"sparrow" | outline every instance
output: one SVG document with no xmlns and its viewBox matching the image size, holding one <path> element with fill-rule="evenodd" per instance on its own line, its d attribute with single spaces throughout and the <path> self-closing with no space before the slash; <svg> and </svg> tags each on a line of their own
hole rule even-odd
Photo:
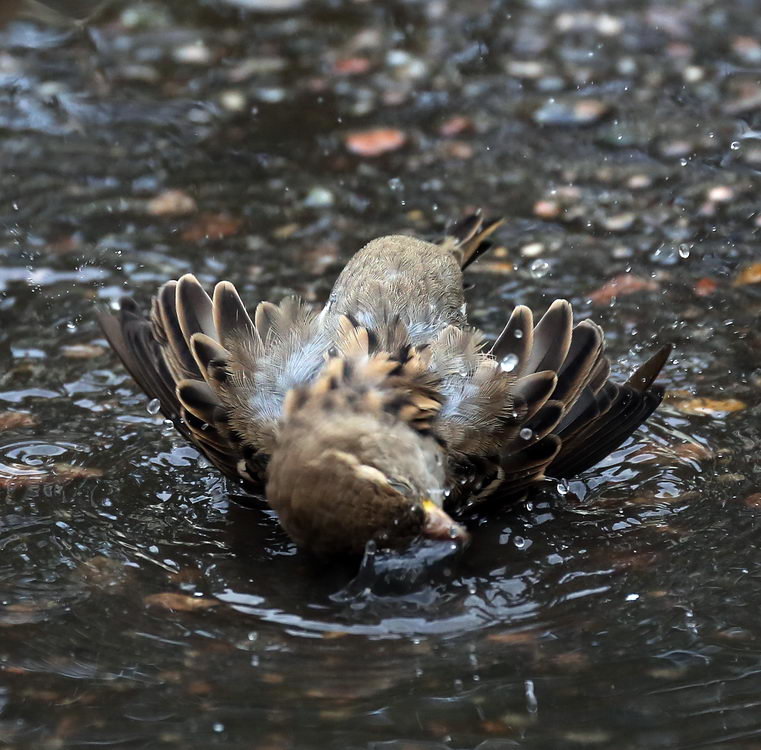
<svg viewBox="0 0 761 750">
<path fill-rule="evenodd" d="M 118 313 L 102 312 L 97 316 L 106 338 L 136 382 L 183 436 L 220 471 L 252 493 L 263 493 L 287 534 L 300 547 L 322 557 L 361 555 L 369 541 L 390 549 L 400 549 L 418 536 L 467 542 L 468 532 L 459 519 L 486 503 L 514 501 L 547 476 L 561 480 L 592 467 L 626 440 L 660 404 L 664 390 L 654 383 L 671 350 L 663 346 L 622 385 L 611 381 L 602 328 L 588 319 L 574 324 L 570 302 L 557 299 L 536 323 L 529 307 L 517 305 L 491 347 L 481 331 L 467 323 L 462 272 L 490 247 L 489 238 L 502 223 L 475 214 L 463 220 L 438 244 L 400 234 L 373 239 L 351 258 L 338 277 L 326 304 L 319 312 L 293 297 L 276 304 L 262 300 L 250 316 L 231 282 L 219 281 L 210 297 L 191 273 L 164 284 L 154 297 L 147 318 L 131 298 L 122 299 Z"/>
</svg>

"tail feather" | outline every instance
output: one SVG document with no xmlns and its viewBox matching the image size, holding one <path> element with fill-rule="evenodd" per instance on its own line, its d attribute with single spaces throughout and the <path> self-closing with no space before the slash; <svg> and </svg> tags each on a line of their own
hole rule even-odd
<svg viewBox="0 0 761 750">
<path fill-rule="evenodd" d="M 502 218 L 485 221 L 479 211 L 469 215 L 451 227 L 441 245 L 450 247 L 458 261 L 463 271 L 482 255 L 491 248 L 492 244 L 487 240 L 506 221 Z"/>
</svg>

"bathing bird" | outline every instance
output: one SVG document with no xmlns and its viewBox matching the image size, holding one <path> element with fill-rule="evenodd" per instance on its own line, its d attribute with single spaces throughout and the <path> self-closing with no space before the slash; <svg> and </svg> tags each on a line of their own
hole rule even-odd
<svg viewBox="0 0 761 750">
<path fill-rule="evenodd" d="M 546 477 L 564 479 L 590 468 L 623 443 L 659 405 L 664 392 L 654 381 L 669 356 L 669 346 L 662 347 L 623 383 L 612 382 L 602 329 L 589 319 L 575 323 L 570 303 L 560 298 L 536 321 L 529 307 L 517 305 L 493 344 L 467 321 L 462 272 L 490 247 L 489 237 L 503 224 L 474 214 L 457 223 L 440 243 L 401 234 L 371 240 L 348 261 L 321 311 L 291 297 L 277 304 L 261 300 L 250 315 L 230 281 L 219 281 L 210 296 L 191 273 L 161 286 L 146 316 L 132 299 L 122 299 L 118 313 L 102 312 L 98 319 L 107 339 L 138 385 L 190 443 L 227 477 L 264 497 L 295 544 L 321 557 L 360 555 L 369 541 L 388 549 L 401 549 L 417 536 L 466 542 L 468 535 L 463 517 L 522 497 Z"/>
</svg>

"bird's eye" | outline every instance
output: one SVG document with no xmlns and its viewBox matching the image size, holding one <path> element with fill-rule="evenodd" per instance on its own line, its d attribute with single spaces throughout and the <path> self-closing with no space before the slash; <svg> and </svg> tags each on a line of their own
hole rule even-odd
<svg viewBox="0 0 761 750">
<path fill-rule="evenodd" d="M 413 489 L 410 485 L 403 481 L 396 478 L 388 478 L 388 484 L 395 490 L 406 497 L 413 497 L 415 494 Z"/>
</svg>

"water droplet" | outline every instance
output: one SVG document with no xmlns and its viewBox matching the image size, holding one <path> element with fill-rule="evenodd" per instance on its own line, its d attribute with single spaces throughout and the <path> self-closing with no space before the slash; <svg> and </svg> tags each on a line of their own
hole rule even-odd
<svg viewBox="0 0 761 750">
<path fill-rule="evenodd" d="M 160 403 L 159 399 L 155 398 L 149 401 L 146 408 L 149 414 L 154 415 L 158 414 L 160 410 Z"/>
<path fill-rule="evenodd" d="M 683 156 L 680 160 L 680 165 L 684 167 L 687 166 L 688 162 L 688 159 L 684 157 Z"/>
<path fill-rule="evenodd" d="M 394 177 L 388 180 L 388 185 L 391 190 L 396 191 L 402 190 L 404 188 L 404 184 L 402 180 L 398 177 Z"/>
<path fill-rule="evenodd" d="M 741 145 L 739 141 L 732 141 L 730 145 L 730 149 L 734 151 L 736 151 L 740 149 Z"/>
<path fill-rule="evenodd" d="M 639 594 L 634 593 L 632 594 L 628 594 L 625 598 L 626 601 L 635 601 L 639 599 L 640 598 Z"/>
<path fill-rule="evenodd" d="M 550 269 L 550 264 L 545 260 L 541 258 L 538 258 L 531 263 L 529 269 L 533 278 L 541 278 L 546 276 Z"/>
<path fill-rule="evenodd" d="M 680 258 L 685 259 L 689 258 L 691 249 L 690 245 L 686 243 L 679 244 L 678 253 Z"/>
<path fill-rule="evenodd" d="M 517 339 L 522 339 L 524 334 L 523 330 L 519 328 L 516 328 L 514 332 L 514 337 Z"/>
<path fill-rule="evenodd" d="M 448 534 L 450 538 L 454 539 L 458 538 L 459 532 L 458 533 L 458 528 L 456 526 L 452 525 L 448 530 Z"/>
<path fill-rule="evenodd" d="M 569 493 L 569 488 L 567 482 L 564 480 L 557 484 L 556 490 L 559 495 L 564 496 Z"/>
<path fill-rule="evenodd" d="M 519 436 L 520 434 L 521 439 L 525 440 L 529 440 L 533 437 L 533 433 L 532 429 L 528 427 L 525 427 L 520 430 Z"/>
<path fill-rule="evenodd" d="M 523 537 L 519 536 L 515 536 L 513 539 L 513 542 L 516 548 L 521 549 L 523 549 L 526 545 L 526 541 Z"/>
<path fill-rule="evenodd" d="M 517 355 L 512 353 L 508 353 L 500 362 L 500 367 L 503 372 L 512 372 L 515 368 L 519 360 Z"/>
<path fill-rule="evenodd" d="M 533 680 L 525 680 L 524 687 L 527 711 L 530 713 L 537 713 L 538 709 L 538 701 L 536 697 Z"/>
<path fill-rule="evenodd" d="M 215 722 L 212 727 L 214 732 L 219 733 L 224 732 L 225 728 L 224 724 L 223 724 L 219 722 Z"/>
</svg>

